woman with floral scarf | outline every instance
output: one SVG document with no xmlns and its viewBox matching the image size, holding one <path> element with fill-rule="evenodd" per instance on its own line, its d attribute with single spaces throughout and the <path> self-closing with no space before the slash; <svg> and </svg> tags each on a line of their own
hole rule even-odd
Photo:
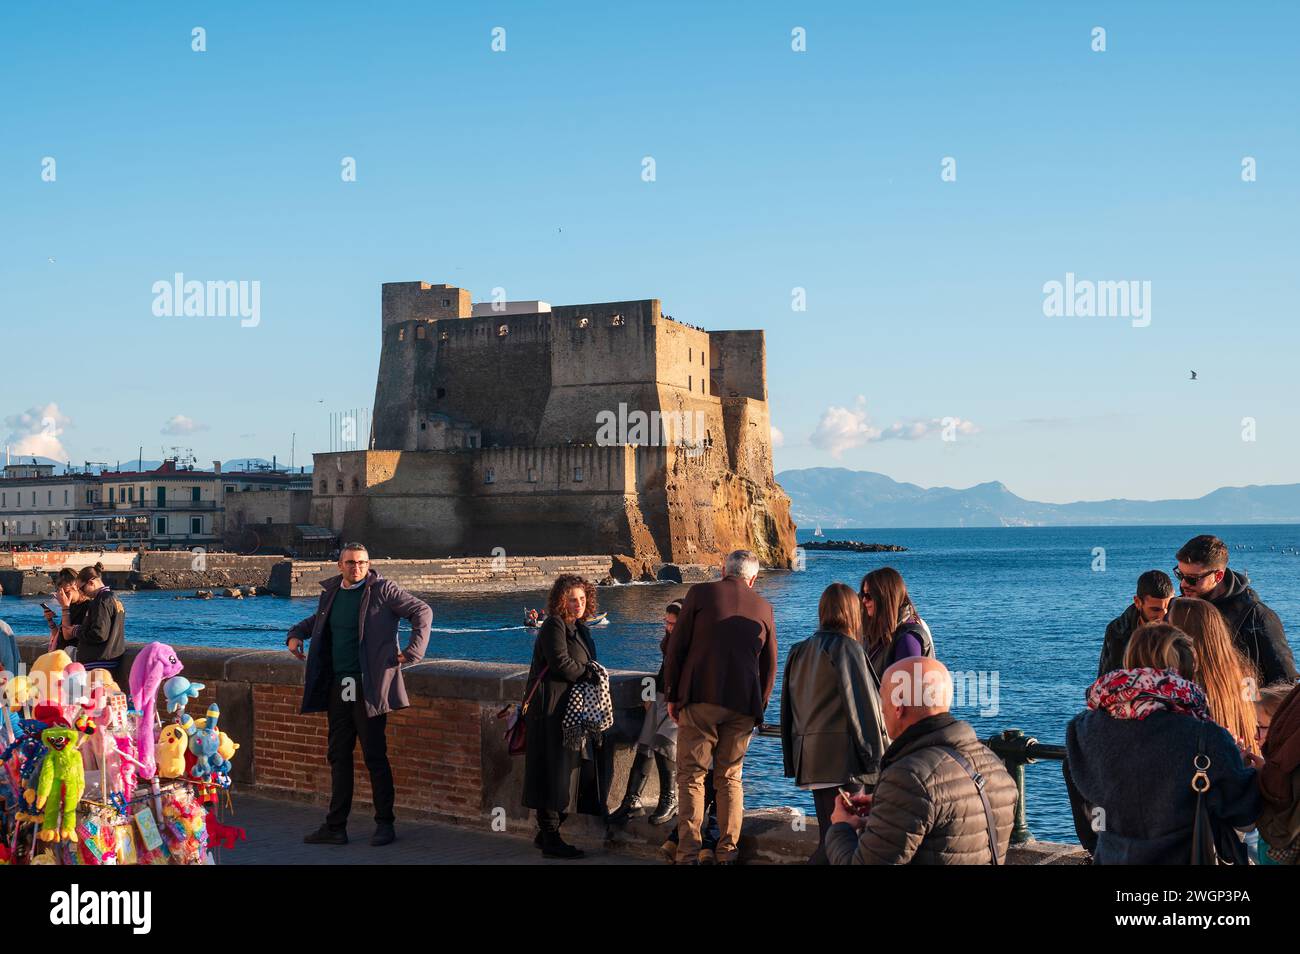
<svg viewBox="0 0 1300 954">
<path fill-rule="evenodd" d="M 1231 735 L 1211 720 L 1203 691 L 1193 682 L 1194 664 L 1190 637 L 1175 627 L 1161 623 L 1142 626 L 1133 633 L 1125 657 L 1125 668 L 1106 673 L 1092 684 L 1086 694 L 1087 710 L 1075 717 L 1067 728 L 1067 759 L 1064 770 L 1079 838 L 1098 864 L 1190 864 L 1197 796 L 1191 785 L 1198 751 L 1205 755 L 1209 790 L 1204 794 L 1223 860 L 1240 852 L 1240 843 L 1232 829 L 1253 825 L 1261 807 L 1255 769 L 1247 764 Z"/>
</svg>

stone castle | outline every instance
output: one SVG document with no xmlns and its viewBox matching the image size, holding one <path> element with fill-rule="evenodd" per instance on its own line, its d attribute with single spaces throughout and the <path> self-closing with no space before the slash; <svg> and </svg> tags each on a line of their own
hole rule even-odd
<svg viewBox="0 0 1300 954">
<path fill-rule="evenodd" d="M 539 301 L 472 304 L 467 289 L 404 281 L 382 285 L 382 349 L 368 450 L 316 454 L 311 522 L 370 543 L 377 556 L 622 554 L 642 563 L 714 563 L 730 549 L 749 547 L 769 566 L 790 567 L 796 546 L 788 498 L 774 480 L 766 386 L 764 335 L 761 331 L 704 331 L 663 315 L 658 299 L 555 306 Z"/>
</svg>

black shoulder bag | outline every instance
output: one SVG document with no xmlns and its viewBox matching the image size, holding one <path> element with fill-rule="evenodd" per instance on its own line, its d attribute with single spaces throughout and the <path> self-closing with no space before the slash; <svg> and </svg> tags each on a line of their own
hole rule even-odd
<svg viewBox="0 0 1300 954">
<path fill-rule="evenodd" d="M 997 836 L 996 825 L 991 804 L 985 791 L 985 779 L 959 751 L 949 746 L 938 747 L 944 752 L 964 770 L 971 779 L 975 785 L 984 810 L 992 865 L 996 866 L 1001 864 L 997 849 Z"/>
</svg>

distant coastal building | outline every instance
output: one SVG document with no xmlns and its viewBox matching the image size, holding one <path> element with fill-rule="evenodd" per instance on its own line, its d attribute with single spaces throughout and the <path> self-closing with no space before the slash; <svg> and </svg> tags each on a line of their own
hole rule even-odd
<svg viewBox="0 0 1300 954">
<path fill-rule="evenodd" d="M 145 547 L 157 549 L 292 547 L 294 523 L 305 524 L 310 502 L 310 475 L 270 471 L 223 473 L 221 463 L 215 461 L 211 471 L 191 469 L 170 459 L 149 471 L 111 471 L 55 474 L 53 464 L 10 464 L 0 479 L 0 547 L 14 545 L 88 549 Z M 259 532 L 250 535 L 246 528 L 257 523 Z M 237 519 L 227 526 L 232 513 Z"/>
<path fill-rule="evenodd" d="M 381 286 L 381 353 L 369 449 L 315 454 L 311 523 L 369 543 L 380 556 L 621 554 L 647 562 L 711 563 L 728 550 L 749 547 L 768 565 L 790 567 L 795 544 L 788 499 L 773 477 L 763 331 L 705 331 L 663 315 L 657 299 L 557 306 L 542 301 L 471 303 L 469 291 L 443 283 L 401 282 Z"/>
</svg>

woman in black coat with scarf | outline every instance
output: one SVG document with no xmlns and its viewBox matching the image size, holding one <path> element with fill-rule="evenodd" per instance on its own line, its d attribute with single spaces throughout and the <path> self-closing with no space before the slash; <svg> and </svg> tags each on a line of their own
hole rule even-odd
<svg viewBox="0 0 1300 954">
<path fill-rule="evenodd" d="M 587 678 L 597 655 L 587 620 L 597 611 L 594 585 L 576 575 L 562 575 L 553 583 L 547 603 L 547 617 L 536 635 L 527 689 L 536 688 L 525 714 L 525 772 L 523 805 L 536 810 L 539 832 L 534 842 L 548 858 L 579 858 L 584 852 L 560 839 L 559 828 L 571 811 L 605 817 L 609 779 L 601 746 L 585 741 L 579 750 L 564 745 L 563 722 L 571 686 Z"/>
</svg>

